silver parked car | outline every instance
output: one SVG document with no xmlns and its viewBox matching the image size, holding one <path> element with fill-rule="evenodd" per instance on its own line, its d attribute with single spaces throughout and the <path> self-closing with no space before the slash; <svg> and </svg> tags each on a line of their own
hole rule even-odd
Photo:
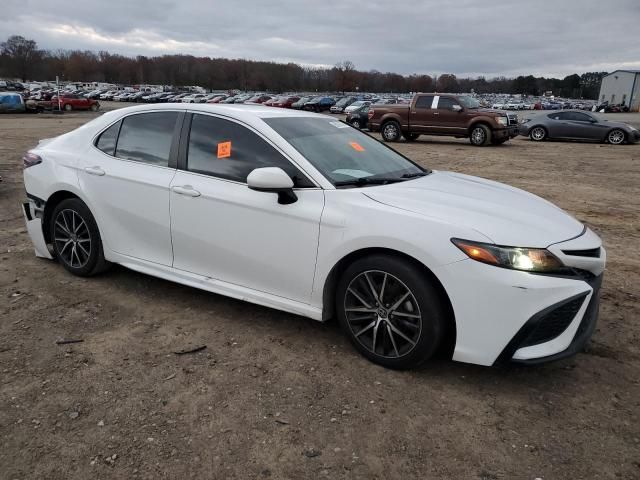
<svg viewBox="0 0 640 480">
<path fill-rule="evenodd" d="M 528 136 L 535 141 L 542 141 L 548 139 L 586 140 L 604 142 L 616 145 L 622 144 L 626 142 L 633 143 L 640 140 L 640 132 L 632 126 L 621 122 L 612 122 L 598 117 L 591 113 L 575 110 L 563 110 L 549 113 L 545 113 L 526 120 L 519 127 L 519 133 L 524 136 Z"/>
</svg>

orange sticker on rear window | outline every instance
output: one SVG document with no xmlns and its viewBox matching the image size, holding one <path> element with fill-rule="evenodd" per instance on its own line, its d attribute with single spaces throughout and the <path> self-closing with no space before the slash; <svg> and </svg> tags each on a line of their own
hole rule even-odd
<svg viewBox="0 0 640 480">
<path fill-rule="evenodd" d="M 217 144 L 217 158 L 220 159 L 225 158 L 229 158 L 231 155 L 231 147 L 232 143 L 230 141 L 226 142 L 222 142 Z"/>
<path fill-rule="evenodd" d="M 361 145 L 356 142 L 350 142 L 350 146 L 355 150 L 361 152 L 362 152 L 365 150 Z"/>
</svg>

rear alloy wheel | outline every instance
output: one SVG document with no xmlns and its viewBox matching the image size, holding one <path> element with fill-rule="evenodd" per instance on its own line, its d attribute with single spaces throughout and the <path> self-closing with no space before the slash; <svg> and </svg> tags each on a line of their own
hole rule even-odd
<svg viewBox="0 0 640 480">
<path fill-rule="evenodd" d="M 98 110 L 98 106 L 97 104 L 93 104 L 90 106 L 90 110 L 93 112 L 96 112 Z"/>
<path fill-rule="evenodd" d="M 608 133 L 607 139 L 610 144 L 617 145 L 623 144 L 626 138 L 624 131 L 620 129 L 615 129 Z"/>
<path fill-rule="evenodd" d="M 546 139 L 547 135 L 547 134 L 546 130 L 542 127 L 535 127 L 530 131 L 529 135 L 530 139 L 534 141 L 542 141 Z"/>
<path fill-rule="evenodd" d="M 351 121 L 351 125 L 356 128 L 360 129 L 361 128 L 361 124 L 359 119 L 354 119 Z"/>
<path fill-rule="evenodd" d="M 401 135 L 400 125 L 395 121 L 389 121 L 382 126 L 382 137 L 384 141 L 391 142 L 395 142 L 400 139 Z"/>
<path fill-rule="evenodd" d="M 76 275 L 83 276 L 91 276 L 106 270 L 109 264 L 104 257 L 100 235 L 94 218 L 86 205 L 80 200 L 76 198 L 64 200 L 57 205 L 51 217 L 50 236 L 54 251 L 58 260 L 67 270 Z"/>
<path fill-rule="evenodd" d="M 407 260 L 383 255 L 373 255 L 356 261 L 346 269 L 339 283 L 336 298 L 336 307 L 342 328 L 358 351 L 370 360 L 386 367 L 400 369 L 416 367 L 433 355 L 442 341 L 445 323 L 445 315 L 439 295 L 422 272 Z"/>
<path fill-rule="evenodd" d="M 73 108 L 71 104 L 65 104 L 64 106 L 64 110 L 66 111 L 70 111 L 74 109 Z"/>
<path fill-rule="evenodd" d="M 470 136 L 470 141 L 472 145 L 477 146 L 484 146 L 488 145 L 491 141 L 491 130 L 487 126 L 483 125 L 477 125 L 472 128 Z"/>
</svg>

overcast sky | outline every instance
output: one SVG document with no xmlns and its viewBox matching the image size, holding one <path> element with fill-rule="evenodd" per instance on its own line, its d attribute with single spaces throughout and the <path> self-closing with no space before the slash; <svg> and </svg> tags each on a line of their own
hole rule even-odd
<svg viewBox="0 0 640 480">
<path fill-rule="evenodd" d="M 576 72 L 611 70 L 622 68 L 640 69 L 640 0 L 452 0 L 448 1 L 432 0 L 397 1 L 389 0 L 157 0 L 147 2 L 135 0 L 81 0 L 72 2 L 61 0 L 1 0 L 0 5 L 0 41 L 15 33 L 36 40 L 41 48 L 105 50 L 128 55 L 155 55 L 185 53 L 202 56 L 255 59 L 316 65 L 332 65 L 341 60 L 352 60 L 358 69 L 429 74 L 454 73 L 459 76 L 511 76 L 526 74 L 562 76 Z"/>
</svg>

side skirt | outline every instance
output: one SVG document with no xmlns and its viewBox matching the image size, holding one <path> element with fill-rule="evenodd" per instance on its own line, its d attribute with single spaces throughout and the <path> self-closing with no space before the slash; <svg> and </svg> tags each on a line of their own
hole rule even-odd
<svg viewBox="0 0 640 480">
<path fill-rule="evenodd" d="M 135 271 L 181 284 L 263 306 L 276 309 L 322 321 L 322 309 L 310 305 L 231 283 L 181 270 L 110 252 L 109 261 L 116 263 Z"/>
</svg>

